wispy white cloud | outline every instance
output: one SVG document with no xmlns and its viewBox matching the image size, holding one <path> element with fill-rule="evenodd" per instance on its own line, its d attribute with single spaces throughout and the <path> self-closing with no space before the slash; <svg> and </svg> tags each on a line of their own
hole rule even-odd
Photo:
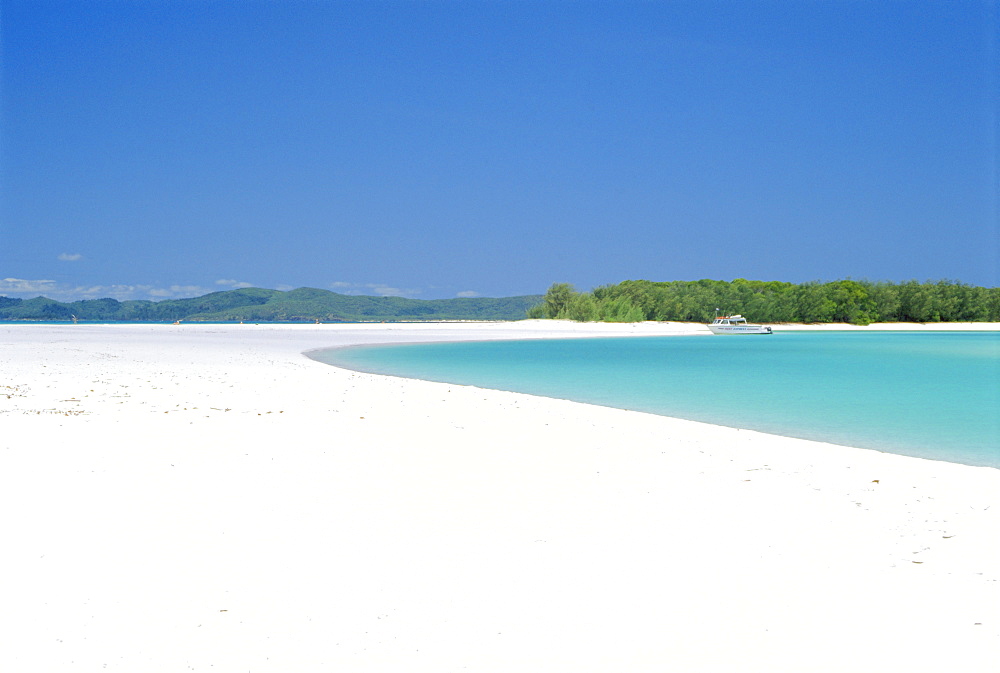
<svg viewBox="0 0 1000 673">
<path fill-rule="evenodd" d="M 366 295 L 391 296 L 411 298 L 422 293 L 422 290 L 414 288 L 399 288 L 380 283 L 356 283 L 339 281 L 330 284 L 330 287 L 336 291 L 350 295 Z"/>
<path fill-rule="evenodd" d="M 0 296 L 27 298 L 42 296 L 59 301 L 69 302 L 84 299 L 112 298 L 120 301 L 131 300 L 159 300 L 202 296 L 223 289 L 233 289 L 255 287 L 252 283 L 230 279 L 218 279 L 211 287 L 194 284 L 173 284 L 166 287 L 148 284 L 76 285 L 45 279 L 31 279 L 5 278 L 0 280 Z M 335 282 L 328 285 L 332 290 L 350 295 L 366 295 L 414 298 L 422 294 L 423 290 L 416 288 L 401 288 L 382 283 Z M 471 297 L 480 296 L 476 291 L 459 292 L 460 297 Z M 291 285 L 279 285 L 276 289 L 286 291 L 294 289 Z"/>
<path fill-rule="evenodd" d="M 9 294 L 40 294 L 46 291 L 51 291 L 57 287 L 56 281 L 50 280 L 39 280 L 11 278 L 5 278 L 0 281 L 0 291 Z"/>
<path fill-rule="evenodd" d="M 221 279 L 216 281 L 216 285 L 225 286 L 235 289 L 254 287 L 252 283 L 241 281 L 226 279 Z"/>
<path fill-rule="evenodd" d="M 406 289 L 376 284 L 371 285 L 372 290 L 376 295 L 383 296 L 410 297 L 421 292 L 417 289 Z"/>
<path fill-rule="evenodd" d="M 58 260 L 63 261 L 69 261 L 67 262 L 77 261 L 83 258 L 83 255 L 78 253 L 65 253 L 65 252 L 58 255 Z"/>
<path fill-rule="evenodd" d="M 166 288 L 154 288 L 147 286 L 137 286 L 145 289 L 149 296 L 155 298 L 171 298 L 194 297 L 203 295 L 211 292 L 218 291 L 214 288 L 208 288 L 196 285 L 172 285 Z"/>
<path fill-rule="evenodd" d="M 464 291 L 458 292 L 456 296 L 460 298 L 473 298 L 481 296 L 479 292 L 468 290 L 470 291 Z"/>
<path fill-rule="evenodd" d="M 140 284 L 136 285 L 123 284 L 103 285 L 73 285 L 45 279 L 31 279 L 5 278 L 0 280 L 0 295 L 11 297 L 28 298 L 42 296 L 59 301 L 69 302 L 84 299 L 112 298 L 120 301 L 136 299 L 150 299 L 154 300 L 200 296 L 217 290 L 217 287 L 205 287 L 197 285 L 173 285 L 166 287 Z"/>
</svg>

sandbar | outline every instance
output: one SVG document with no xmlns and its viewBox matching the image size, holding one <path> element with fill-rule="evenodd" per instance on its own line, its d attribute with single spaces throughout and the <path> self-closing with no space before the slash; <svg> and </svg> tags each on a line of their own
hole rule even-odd
<svg viewBox="0 0 1000 673">
<path fill-rule="evenodd" d="M 925 460 L 533 396 L 354 372 L 316 362 L 303 354 L 313 349 L 369 343 L 602 336 L 702 335 L 704 327 L 678 323 L 606 325 L 526 320 L 522 322 L 330 325 L 0 325 L 0 537 L 3 541 L 0 669 L 15 671 L 576 671 L 994 671 L 1000 658 L 1000 470 Z"/>
</svg>

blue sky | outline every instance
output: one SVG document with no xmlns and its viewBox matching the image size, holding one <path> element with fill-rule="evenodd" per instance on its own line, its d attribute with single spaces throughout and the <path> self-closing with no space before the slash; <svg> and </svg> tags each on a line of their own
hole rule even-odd
<svg viewBox="0 0 1000 673">
<path fill-rule="evenodd" d="M 62 2 L 0 0 L 0 296 L 69 298 L 176 298 L 248 285 L 281 289 L 308 286 L 344 292 L 434 298 L 542 293 L 553 282 L 571 282 L 581 290 L 629 279 L 674 280 L 742 278 L 799 282 L 853 277 L 892 281 L 954 279 L 977 285 L 1000 285 L 1000 234 L 998 222 L 998 14 L 996 1 L 858 1 L 662 2 L 477 1 L 241 2 L 159 0 Z"/>
</svg>

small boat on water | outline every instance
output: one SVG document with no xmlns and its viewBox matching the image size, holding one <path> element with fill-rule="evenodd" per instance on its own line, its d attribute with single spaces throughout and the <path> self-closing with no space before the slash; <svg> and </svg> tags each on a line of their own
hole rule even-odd
<svg viewBox="0 0 1000 673">
<path fill-rule="evenodd" d="M 727 316 L 717 316 L 713 323 L 707 326 L 713 334 L 722 335 L 747 334 L 772 334 L 771 326 L 749 324 L 743 316 L 738 314 Z"/>
</svg>

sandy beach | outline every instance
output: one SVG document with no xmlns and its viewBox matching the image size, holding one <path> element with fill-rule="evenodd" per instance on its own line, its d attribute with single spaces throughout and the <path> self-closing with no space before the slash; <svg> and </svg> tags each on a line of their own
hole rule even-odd
<svg viewBox="0 0 1000 673">
<path fill-rule="evenodd" d="M 241 673 L 335 671 L 716 671 L 987 672 L 1000 662 L 1000 470 L 930 461 L 525 395 L 357 373 L 318 363 L 303 354 L 312 349 L 367 343 L 703 333 L 703 326 L 672 323 L 620 325 L 529 321 L 513 323 L 322 325 L 0 325 L 0 536 L 3 553 L 0 671 L 209 671 Z"/>
</svg>

